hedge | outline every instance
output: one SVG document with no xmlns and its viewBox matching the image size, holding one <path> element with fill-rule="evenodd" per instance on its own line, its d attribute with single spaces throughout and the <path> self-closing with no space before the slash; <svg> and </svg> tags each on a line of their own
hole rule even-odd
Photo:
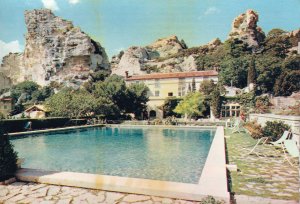
<svg viewBox="0 0 300 204">
<path fill-rule="evenodd" d="M 19 132 L 25 131 L 25 127 L 28 122 L 31 121 L 32 123 L 32 130 L 47 129 L 52 128 L 67 127 L 65 126 L 81 125 L 86 124 L 86 120 L 85 119 L 81 120 L 73 120 L 69 118 L 55 118 L 35 119 L 30 119 L 26 118 L 24 119 L 8 119 L 0 120 L 0 129 L 1 129 L 8 133 Z"/>
</svg>

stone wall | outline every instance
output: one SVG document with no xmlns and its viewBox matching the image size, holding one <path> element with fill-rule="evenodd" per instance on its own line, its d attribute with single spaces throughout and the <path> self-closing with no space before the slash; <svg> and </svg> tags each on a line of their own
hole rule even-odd
<svg viewBox="0 0 300 204">
<path fill-rule="evenodd" d="M 300 116 L 290 116 L 284 115 L 266 114 L 250 114 L 250 120 L 257 120 L 258 123 L 263 126 L 265 125 L 267 121 L 282 121 L 287 124 L 290 125 L 293 133 L 298 135 L 299 137 L 300 133 Z"/>
</svg>

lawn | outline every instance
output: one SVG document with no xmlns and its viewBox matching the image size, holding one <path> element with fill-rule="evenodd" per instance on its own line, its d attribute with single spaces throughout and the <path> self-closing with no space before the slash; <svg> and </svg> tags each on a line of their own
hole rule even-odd
<svg viewBox="0 0 300 204">
<path fill-rule="evenodd" d="M 240 195 L 256 196 L 276 199 L 295 200 L 299 200 L 299 172 L 298 167 L 291 167 L 288 162 L 284 161 L 283 152 L 276 150 L 274 146 L 266 145 L 262 146 L 258 146 L 257 151 L 258 155 L 264 154 L 265 156 L 258 157 L 256 154 L 247 155 L 252 148 L 256 144 L 256 140 L 246 133 L 236 133 L 232 134 L 230 130 L 225 130 L 226 139 L 227 160 L 229 164 L 236 164 L 238 168 L 238 172 L 229 172 L 230 190 L 233 193 Z"/>
</svg>

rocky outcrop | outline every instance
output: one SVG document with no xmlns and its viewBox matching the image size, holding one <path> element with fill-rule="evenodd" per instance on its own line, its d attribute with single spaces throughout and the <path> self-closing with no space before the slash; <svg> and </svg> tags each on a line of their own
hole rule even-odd
<svg viewBox="0 0 300 204">
<path fill-rule="evenodd" d="M 153 43 L 147 46 L 146 45 L 147 50 L 151 53 L 152 58 L 159 57 L 166 57 L 177 53 L 181 50 L 184 49 L 188 48 L 187 47 L 183 41 L 180 42 L 177 37 L 178 36 L 170 36 L 170 37 L 159 39 Z"/>
<path fill-rule="evenodd" d="M 2 64 L 0 67 L 0 72 L 2 72 L 4 76 L 5 76 L 11 80 L 12 84 L 16 84 L 26 80 L 25 74 L 25 70 L 23 58 L 23 53 L 11 53 L 8 55 L 3 57 Z"/>
<path fill-rule="evenodd" d="M 124 51 L 122 51 L 117 55 L 112 57 L 111 65 L 112 73 L 124 76 L 126 71 L 130 75 L 145 74 L 151 72 L 169 72 L 181 70 L 180 67 L 169 66 L 169 64 L 173 64 L 173 65 L 182 63 L 184 59 L 172 59 L 172 56 L 183 50 L 187 48 L 184 41 L 179 41 L 176 36 L 172 36 L 160 39 L 149 45 L 145 47 L 131 47 Z"/>
<path fill-rule="evenodd" d="M 72 22 L 60 18 L 56 16 L 49 9 L 44 9 L 40 10 L 25 11 L 25 22 L 27 27 L 26 42 L 25 49 L 23 54 L 13 54 L 8 56 L 4 59 L 0 70 L 12 79 L 13 83 L 16 83 L 25 80 L 32 80 L 43 86 L 48 84 L 52 81 L 71 83 L 79 85 L 82 82 L 88 79 L 90 71 L 92 72 L 103 69 L 110 69 L 109 61 L 104 49 L 101 45 L 93 40 L 79 28 L 73 26 Z"/>
<path fill-rule="evenodd" d="M 248 44 L 249 46 L 253 48 L 258 47 L 265 37 L 265 35 L 261 28 L 257 25 L 259 18 L 258 14 L 254 11 L 252 10 L 248 10 L 244 13 L 235 18 L 232 24 L 232 28 L 230 33 L 229 36 L 231 38 L 237 38 Z"/>
<path fill-rule="evenodd" d="M 125 51 L 126 52 L 122 51 L 118 56 L 113 56 L 111 63 L 112 69 L 112 73 L 119 75 L 125 75 L 125 72 L 128 72 L 128 74 L 133 75 L 143 74 L 146 73 L 144 68 L 145 66 L 146 61 L 150 59 L 150 57 L 146 49 L 141 47 L 130 47 L 130 48 Z"/>
<path fill-rule="evenodd" d="M 0 71 L 0 91 L 3 89 L 10 88 L 12 83 L 11 84 L 11 80 L 2 73 Z"/>
</svg>

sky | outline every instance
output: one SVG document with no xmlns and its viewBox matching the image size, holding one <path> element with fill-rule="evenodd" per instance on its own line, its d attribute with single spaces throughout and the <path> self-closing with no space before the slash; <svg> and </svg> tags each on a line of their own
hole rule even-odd
<svg viewBox="0 0 300 204">
<path fill-rule="evenodd" d="M 23 51 L 25 44 L 25 39 L 26 29 L 24 19 L 24 11 L 33 9 L 48 8 L 52 10 L 54 14 L 68 20 L 72 21 L 74 25 L 79 27 L 102 45 L 110 58 L 121 50 L 126 49 L 131 46 L 144 46 L 149 44 L 160 38 L 176 35 L 179 39 L 183 39 L 189 47 L 199 46 L 207 43 L 213 39 L 218 37 L 223 41 L 227 39 L 228 34 L 231 29 L 231 24 L 234 18 L 248 9 L 253 9 L 259 13 L 259 20 L 258 24 L 266 34 L 273 28 L 280 28 L 284 30 L 291 31 L 300 28 L 300 0 L 186 0 L 0 0 L 0 62 L 2 57 L 10 52 L 18 52 Z"/>
</svg>

